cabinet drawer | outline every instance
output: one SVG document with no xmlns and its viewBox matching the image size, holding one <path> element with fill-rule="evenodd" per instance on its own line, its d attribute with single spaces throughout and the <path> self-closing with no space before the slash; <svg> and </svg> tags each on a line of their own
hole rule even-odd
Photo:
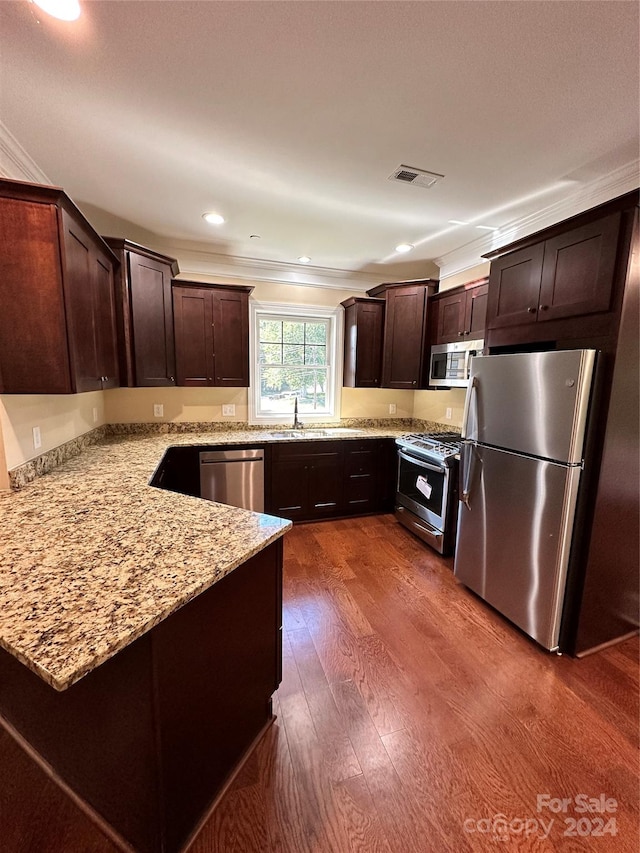
<svg viewBox="0 0 640 853">
<path fill-rule="evenodd" d="M 281 443 L 277 443 L 273 445 L 272 456 L 275 460 L 286 459 L 291 459 L 305 457 L 330 456 L 339 456 L 342 450 L 342 442 L 339 440 L 330 440 L 328 441 L 301 441 Z"/>
</svg>

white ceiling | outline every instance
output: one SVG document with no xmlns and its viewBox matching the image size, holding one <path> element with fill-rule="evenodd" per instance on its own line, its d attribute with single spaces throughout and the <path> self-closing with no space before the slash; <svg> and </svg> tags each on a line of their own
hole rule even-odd
<svg viewBox="0 0 640 853">
<path fill-rule="evenodd" d="M 377 263 L 399 260 L 393 249 L 399 241 L 416 244 L 410 260 L 435 259 L 479 237 L 475 224 L 505 227 L 637 158 L 639 145 L 638 6 L 637 2 L 475 2 L 345 2 L 235 2 L 161 2 L 82 0 L 83 16 L 74 24 L 54 21 L 26 0 L 0 1 L 0 118 L 43 171 L 79 202 L 89 202 L 160 235 L 202 243 L 217 253 L 287 262 L 309 254 L 313 265 L 346 270 L 374 270 Z M 386 180 L 400 163 L 445 174 L 445 178 L 429 191 Z M 214 229 L 200 218 L 206 210 L 220 211 L 228 222 Z M 453 226 L 449 219 L 471 221 L 471 226 Z"/>
</svg>

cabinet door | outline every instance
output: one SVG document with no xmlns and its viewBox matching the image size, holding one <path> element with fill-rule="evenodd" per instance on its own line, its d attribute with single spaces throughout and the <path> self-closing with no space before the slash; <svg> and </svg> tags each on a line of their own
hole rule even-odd
<svg viewBox="0 0 640 853">
<path fill-rule="evenodd" d="M 342 506 L 343 486 L 343 472 L 341 446 L 341 442 L 332 442 L 335 449 L 330 452 L 326 450 L 322 453 L 310 458 L 308 463 L 309 481 L 309 507 L 310 517 L 316 518 L 327 516 L 336 515 Z"/>
<path fill-rule="evenodd" d="M 309 499 L 309 469 L 308 462 L 303 458 L 298 458 L 273 460 L 271 471 L 271 502 L 269 513 L 292 520 L 300 520 L 308 517 Z"/>
<path fill-rule="evenodd" d="M 135 374 L 134 383 L 138 386 L 166 386 L 175 385 L 175 350 L 170 265 L 128 251 L 127 256 L 132 318 L 133 355 Z"/>
<path fill-rule="evenodd" d="M 443 296 L 437 300 L 437 316 L 436 339 L 433 343 L 438 344 L 451 343 L 459 340 L 464 336 L 465 324 L 465 291 L 460 291 L 448 296 Z"/>
<path fill-rule="evenodd" d="M 617 212 L 585 226 L 572 230 L 568 233 L 546 241 L 542 274 L 538 319 L 542 321 L 577 316 L 610 310 L 621 213 Z"/>
<path fill-rule="evenodd" d="M 0 392 L 9 394 L 28 393 L 36 394 L 71 393 L 73 389 L 70 378 L 60 257 L 57 210 L 54 204 L 33 203 L 3 197 L 0 201 L 0 353 Z"/>
<path fill-rule="evenodd" d="M 115 299 L 113 267 L 111 261 L 101 253 L 93 251 L 91 257 L 93 278 L 96 344 L 97 352 L 97 367 L 103 389 L 113 388 L 119 386 L 119 372 L 117 346 Z"/>
<path fill-rule="evenodd" d="M 173 292 L 173 306 L 174 310 L 177 384 L 181 386 L 200 387 L 214 384 L 213 367 L 213 339 L 211 297 L 211 291 L 204 288 L 192 288 L 174 287 Z"/>
<path fill-rule="evenodd" d="M 384 315 L 385 305 L 384 300 L 378 300 L 353 297 L 341 303 L 345 308 L 343 387 L 379 387 L 381 382 L 382 368 L 382 349 L 384 326 Z"/>
<path fill-rule="evenodd" d="M 488 284 L 484 284 L 467 290 L 465 300 L 464 335 L 471 339 L 483 339 L 485 335 L 488 292 Z"/>
<path fill-rule="evenodd" d="M 84 392 L 102 389 L 102 375 L 98 363 L 98 349 L 96 337 L 96 273 L 94 269 L 95 258 L 92 252 L 91 241 L 86 232 L 63 210 L 65 265 L 64 286 L 71 368 L 75 392 Z"/>
<path fill-rule="evenodd" d="M 226 387 L 249 387 L 248 314 L 248 293 L 229 290 L 211 290 L 213 317 L 214 385 Z"/>
<path fill-rule="evenodd" d="M 427 288 L 419 286 L 409 286 L 391 288 L 387 294 L 384 346 L 383 375 L 383 386 L 402 389 L 415 389 L 420 385 L 423 355 L 424 325 Z"/>
<path fill-rule="evenodd" d="M 514 252 L 497 259 L 491 263 L 487 310 L 487 328 L 495 328 L 535 322 L 538 309 L 544 250 L 544 242 L 530 247 Z"/>
</svg>

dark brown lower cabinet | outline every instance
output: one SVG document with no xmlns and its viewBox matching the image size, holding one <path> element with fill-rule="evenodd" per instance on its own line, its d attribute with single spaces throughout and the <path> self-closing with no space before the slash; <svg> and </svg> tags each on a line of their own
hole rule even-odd
<svg viewBox="0 0 640 853">
<path fill-rule="evenodd" d="M 391 511 L 394 503 L 397 465 L 396 447 L 393 439 L 334 440 L 275 443 L 266 445 L 265 496 L 265 512 L 296 521 L 318 520 L 343 516 Z M 231 445 L 211 446 L 169 447 L 151 481 L 152 486 L 193 496 L 200 496 L 199 452 L 227 448 Z"/>
<path fill-rule="evenodd" d="M 271 446 L 271 463 L 268 478 L 270 484 L 266 497 L 267 511 L 275 515 L 299 521 L 386 511 L 392 509 L 395 486 L 395 444 L 393 439 L 367 439 L 295 442 Z"/>
<path fill-rule="evenodd" d="M 8 653 L 0 649 L 0 720 L 36 760 L 47 762 L 54 778 L 72 790 L 107 832 L 139 853 L 176 853 L 182 849 L 201 819 L 258 737 L 272 721 L 271 697 L 281 680 L 282 568 L 282 539 L 277 540 L 64 692 L 57 692 Z"/>
<path fill-rule="evenodd" d="M 271 498 L 269 511 L 276 515 L 293 520 L 308 520 L 321 517 L 335 516 L 342 505 L 343 450 L 341 441 L 293 442 L 274 445 L 271 450 Z"/>
</svg>

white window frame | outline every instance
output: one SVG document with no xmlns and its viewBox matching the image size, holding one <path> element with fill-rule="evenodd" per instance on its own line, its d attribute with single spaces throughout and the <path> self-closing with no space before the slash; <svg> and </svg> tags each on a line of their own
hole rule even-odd
<svg viewBox="0 0 640 853">
<path fill-rule="evenodd" d="M 340 413 L 342 378 L 343 321 L 344 313 L 340 305 L 336 308 L 285 303 L 263 303 L 250 299 L 250 331 L 249 340 L 250 362 L 250 385 L 248 397 L 249 425 L 267 425 L 288 423 L 287 413 L 266 414 L 260 411 L 260 386 L 258 380 L 258 363 L 259 321 L 264 318 L 269 319 L 294 318 L 310 321 L 319 319 L 328 321 L 327 362 L 327 386 L 326 395 L 328 412 L 319 414 L 304 412 L 299 413 L 300 420 L 307 424 L 340 422 Z M 293 400 L 290 420 L 293 422 Z"/>
</svg>

